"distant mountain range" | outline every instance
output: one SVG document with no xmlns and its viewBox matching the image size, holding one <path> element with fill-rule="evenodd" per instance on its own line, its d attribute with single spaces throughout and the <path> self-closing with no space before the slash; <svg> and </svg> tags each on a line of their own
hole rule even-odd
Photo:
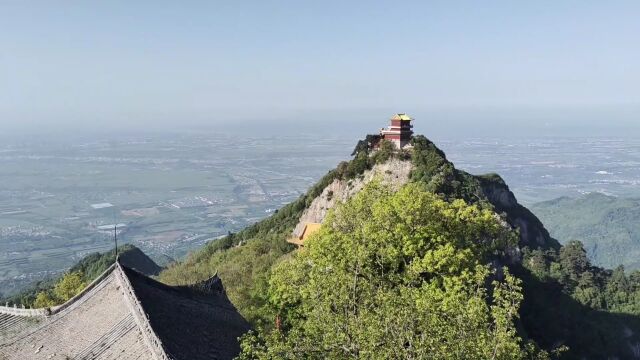
<svg viewBox="0 0 640 360">
<path fill-rule="evenodd" d="M 612 269 L 622 264 L 629 270 L 640 269 L 640 214 L 640 199 L 623 198 L 610 196 L 600 193 L 590 193 L 578 198 L 564 197 L 535 204 L 530 208 L 541 220 L 554 238 L 558 239 L 563 244 L 571 240 L 578 240 L 582 242 L 590 258 L 596 265 Z"/>
</svg>

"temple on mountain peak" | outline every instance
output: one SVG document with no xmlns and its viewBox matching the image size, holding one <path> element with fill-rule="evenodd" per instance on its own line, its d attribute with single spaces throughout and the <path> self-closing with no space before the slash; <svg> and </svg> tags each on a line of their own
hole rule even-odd
<svg viewBox="0 0 640 360">
<path fill-rule="evenodd" d="M 380 133 L 381 139 L 390 141 L 396 145 L 400 150 L 406 146 L 409 145 L 413 133 L 412 129 L 413 125 L 410 123 L 414 120 L 410 116 L 404 113 L 399 113 L 392 116 L 390 120 L 390 125 L 386 128 L 381 128 Z"/>
</svg>

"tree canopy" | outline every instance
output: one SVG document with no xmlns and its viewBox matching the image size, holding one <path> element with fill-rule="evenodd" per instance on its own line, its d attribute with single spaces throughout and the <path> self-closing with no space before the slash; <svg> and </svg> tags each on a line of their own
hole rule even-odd
<svg viewBox="0 0 640 360">
<path fill-rule="evenodd" d="M 79 293 L 86 287 L 87 283 L 83 279 L 83 274 L 79 271 L 67 273 L 61 278 L 56 283 L 52 290 L 48 291 L 45 290 L 38 293 L 33 306 L 37 308 L 49 307 L 61 304 L 72 298 L 74 296 Z"/>
<path fill-rule="evenodd" d="M 269 303 L 276 317 L 276 327 L 243 337 L 241 359 L 337 359 L 352 358 L 375 359 L 462 359 L 514 359 L 546 355 L 536 351 L 519 337 L 514 324 L 522 297 L 519 280 L 503 268 L 498 275 L 487 263 L 518 242 L 516 235 L 502 224 L 493 212 L 469 205 L 461 200 L 449 202 L 426 190 L 424 185 L 416 183 L 408 184 L 396 193 L 374 181 L 351 199 L 329 213 L 320 231 L 307 240 L 304 248 L 276 265 L 269 280 Z"/>
</svg>

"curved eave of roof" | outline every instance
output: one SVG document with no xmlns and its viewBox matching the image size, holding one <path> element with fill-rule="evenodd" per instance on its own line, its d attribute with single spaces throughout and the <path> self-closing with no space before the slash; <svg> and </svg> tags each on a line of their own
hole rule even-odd
<svg viewBox="0 0 640 360">
<path fill-rule="evenodd" d="M 208 295 L 226 295 L 223 285 L 221 280 L 216 272 L 213 276 L 207 279 L 197 283 L 190 285 L 175 287 L 173 288 L 183 289 L 190 292 L 207 296 Z"/>
<path fill-rule="evenodd" d="M 173 359 L 188 359 L 192 360 L 209 359 L 232 359 L 239 353 L 240 349 L 237 338 L 244 334 L 250 327 L 246 321 L 237 311 L 224 292 L 220 279 L 216 276 L 197 284 L 189 286 L 168 286 L 125 267 L 123 272 L 127 275 L 150 325 L 161 342 L 163 348 L 169 357 Z"/>
<path fill-rule="evenodd" d="M 79 293 L 68 300 L 63 304 L 47 308 L 27 309 L 12 307 L 0 306 L 0 314 L 29 317 L 49 317 L 61 312 L 75 303 L 87 293 L 97 286 L 101 282 L 115 269 L 116 265 L 114 263 L 88 285 Z"/>
<path fill-rule="evenodd" d="M 415 120 L 408 115 L 404 113 L 397 113 L 399 114 L 394 114 L 391 118 L 391 120 L 397 120 L 408 121 L 412 121 Z"/>
</svg>

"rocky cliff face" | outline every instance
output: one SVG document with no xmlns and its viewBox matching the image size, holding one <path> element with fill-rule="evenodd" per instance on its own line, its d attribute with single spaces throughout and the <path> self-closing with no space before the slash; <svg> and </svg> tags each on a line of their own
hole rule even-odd
<svg viewBox="0 0 640 360">
<path fill-rule="evenodd" d="M 494 206 L 496 212 L 504 214 L 508 223 L 520 232 L 520 245 L 523 246 L 549 248 L 559 248 L 559 243 L 551 237 L 540 220 L 529 210 L 517 202 L 516 198 L 502 178 L 497 175 L 475 176 L 480 182 L 481 189 L 488 201 Z"/>
<path fill-rule="evenodd" d="M 518 203 L 514 195 L 503 180 L 497 174 L 477 176 L 455 169 L 454 165 L 447 160 L 443 152 L 432 143 L 425 139 L 430 147 L 422 152 L 431 152 L 425 156 L 431 156 L 429 165 L 439 164 L 429 171 L 429 175 L 416 181 L 424 181 L 429 186 L 440 179 L 445 179 L 444 183 L 458 183 L 458 190 L 452 190 L 444 187 L 440 190 L 446 197 L 451 195 L 446 191 L 459 191 L 464 188 L 463 194 L 453 194 L 453 197 L 461 197 L 471 203 L 490 203 L 498 214 L 502 215 L 505 221 L 513 228 L 518 230 L 520 237 L 520 247 L 525 246 L 536 248 L 559 248 L 559 243 L 551 237 L 538 218 L 526 208 Z M 293 232 L 293 236 L 300 236 L 306 223 L 321 223 L 330 209 L 338 202 L 344 202 L 360 190 L 367 183 L 375 177 L 380 178 L 382 182 L 398 188 L 410 181 L 412 177 L 412 172 L 421 170 L 415 165 L 415 153 L 413 158 L 402 160 L 392 158 L 382 164 L 377 164 L 354 179 L 336 179 L 323 189 L 320 195 L 316 197 L 304 211 L 298 223 Z M 512 260 L 516 262 L 519 257 L 519 249 L 514 249 Z M 414 151 L 422 151 L 415 147 Z"/>
<path fill-rule="evenodd" d="M 344 202 L 363 188 L 363 186 L 375 178 L 379 178 L 383 184 L 388 184 L 396 189 L 409 182 L 409 176 L 412 169 L 412 161 L 392 159 L 384 163 L 375 165 L 372 169 L 365 171 L 363 175 L 354 179 L 336 179 L 326 187 L 325 187 L 320 195 L 314 199 L 310 205 L 303 213 L 293 232 L 294 236 L 300 236 L 306 223 L 321 223 L 324 219 L 330 209 L 334 207 L 338 202 Z"/>
</svg>

